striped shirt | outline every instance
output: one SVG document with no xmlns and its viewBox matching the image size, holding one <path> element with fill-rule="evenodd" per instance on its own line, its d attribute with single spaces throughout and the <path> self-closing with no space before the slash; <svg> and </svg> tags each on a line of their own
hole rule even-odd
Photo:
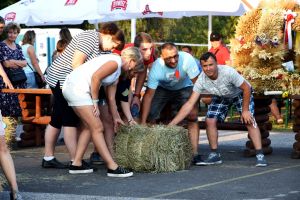
<svg viewBox="0 0 300 200">
<path fill-rule="evenodd" d="M 72 72 L 73 70 L 72 63 L 73 57 L 75 50 L 77 50 L 83 53 L 87 56 L 86 62 L 94 58 L 100 54 L 99 45 L 99 32 L 98 32 L 94 30 L 90 30 L 82 32 L 74 37 L 61 55 L 48 67 L 47 72 L 46 82 L 48 83 L 50 87 L 55 87 L 58 81 L 60 82 L 60 87 L 61 89 L 64 82 L 65 82 L 66 76 Z"/>
</svg>

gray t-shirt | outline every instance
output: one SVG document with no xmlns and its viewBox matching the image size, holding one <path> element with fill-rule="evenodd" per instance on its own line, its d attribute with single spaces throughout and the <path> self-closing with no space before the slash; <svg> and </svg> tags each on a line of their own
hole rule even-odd
<svg viewBox="0 0 300 200">
<path fill-rule="evenodd" d="M 245 80 L 234 68 L 224 65 L 220 66 L 219 64 L 218 69 L 218 77 L 216 80 L 212 80 L 206 76 L 207 75 L 203 72 L 200 74 L 194 86 L 193 91 L 197 92 L 198 93 L 207 93 L 228 98 L 233 98 L 235 97 L 243 91 L 239 88 L 241 85 Z"/>
</svg>

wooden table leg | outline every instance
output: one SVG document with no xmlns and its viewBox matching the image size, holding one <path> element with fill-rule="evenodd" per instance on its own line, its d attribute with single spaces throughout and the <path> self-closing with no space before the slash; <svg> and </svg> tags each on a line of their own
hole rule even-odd
<svg viewBox="0 0 300 200">
<path fill-rule="evenodd" d="M 36 101 L 36 107 L 35 118 L 37 119 L 41 117 L 41 97 L 40 95 L 36 95 L 35 97 Z M 35 136 L 36 146 L 41 146 L 42 144 L 42 134 L 39 127 L 36 124 L 35 131 Z"/>
</svg>

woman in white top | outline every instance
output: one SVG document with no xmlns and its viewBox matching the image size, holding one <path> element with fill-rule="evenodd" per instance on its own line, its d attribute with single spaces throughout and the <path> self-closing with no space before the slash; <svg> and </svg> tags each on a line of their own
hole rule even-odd
<svg viewBox="0 0 300 200">
<path fill-rule="evenodd" d="M 27 66 L 22 69 L 26 72 L 25 73 L 27 78 L 26 84 L 27 83 L 26 89 L 27 88 L 38 88 L 38 86 L 35 79 L 34 72 L 37 72 L 41 77 L 44 82 L 45 80 L 44 76 L 39 66 L 38 61 L 38 60 L 35 53 L 34 46 L 33 47 L 36 37 L 36 35 L 34 31 L 32 30 L 28 30 L 24 35 L 22 42 L 22 51 L 25 58 L 27 62 Z"/>
<path fill-rule="evenodd" d="M 68 103 L 74 110 L 81 120 L 83 129 L 92 133 L 86 137 L 79 137 L 78 146 L 79 149 L 87 147 L 91 136 L 95 146 L 101 156 L 107 165 L 107 175 L 111 177 L 128 177 L 133 175 L 133 173 L 117 165 L 113 159 L 107 147 L 103 133 L 103 125 L 100 117 L 99 104 L 99 89 L 101 85 L 106 86 L 107 95 L 111 97 L 115 97 L 116 87 L 121 70 L 121 67 L 125 72 L 130 70 L 136 72 L 143 70 L 143 61 L 142 56 L 137 47 L 131 47 L 122 51 L 121 57 L 114 54 L 101 55 L 87 62 L 73 70 L 67 77 L 63 85 L 62 91 L 64 96 Z M 75 158 L 69 169 L 69 173 L 75 174 L 80 173 L 90 173 L 94 171 L 88 166 L 86 166 L 82 163 L 83 155 L 81 151 L 76 151 Z M 111 112 L 118 112 L 116 106 L 115 101 L 113 105 L 109 104 Z"/>
<path fill-rule="evenodd" d="M 102 51 L 109 51 L 113 49 L 122 49 L 125 42 L 125 37 L 123 31 L 114 23 L 106 23 L 101 25 L 100 31 L 92 30 L 87 30 L 73 37 L 71 41 L 61 55 L 48 67 L 46 72 L 47 74 L 46 80 L 52 91 L 54 98 L 53 110 L 51 116 L 51 120 L 45 132 L 45 153 L 42 162 L 42 168 L 65 168 L 66 166 L 58 161 L 54 156 L 55 146 L 61 128 L 63 127 L 64 133 L 64 140 L 70 155 L 70 160 L 74 160 L 75 152 L 81 149 L 77 149 L 77 131 L 80 135 L 84 134 L 77 130 L 78 121 L 79 121 L 78 117 L 67 103 L 62 94 L 62 86 L 67 76 L 76 68 L 86 62 L 98 56 Z M 85 149 L 80 150 L 84 153 Z M 115 119 L 120 116 L 115 116 Z"/>
</svg>

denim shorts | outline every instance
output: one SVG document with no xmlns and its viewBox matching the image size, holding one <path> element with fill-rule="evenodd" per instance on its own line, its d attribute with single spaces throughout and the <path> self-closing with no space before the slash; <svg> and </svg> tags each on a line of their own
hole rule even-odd
<svg viewBox="0 0 300 200">
<path fill-rule="evenodd" d="M 162 111 L 164 107 L 168 104 L 170 104 L 172 112 L 171 114 L 170 112 L 170 116 L 175 116 L 182 106 L 188 100 L 192 93 L 193 88 L 194 87 L 190 86 L 177 90 L 168 90 L 164 88 L 160 87 L 157 88 L 155 92 L 154 96 L 152 100 L 150 111 L 148 118 L 149 121 L 151 121 L 159 119 L 161 111 Z"/>
<path fill-rule="evenodd" d="M 242 93 L 237 96 L 233 98 L 226 98 L 217 96 L 213 96 L 211 104 L 208 107 L 208 111 L 206 117 L 209 118 L 216 118 L 219 122 L 223 122 L 225 119 L 231 106 L 234 105 L 239 113 L 241 114 L 242 112 L 243 95 Z M 254 117 L 254 103 L 253 96 L 251 93 L 249 108 L 249 110 Z"/>
<path fill-rule="evenodd" d="M 26 73 L 27 81 L 26 79 L 26 84 L 27 84 L 26 88 L 38 88 L 38 85 L 37 85 L 35 77 L 34 72 L 29 72 L 31 73 Z"/>
</svg>

